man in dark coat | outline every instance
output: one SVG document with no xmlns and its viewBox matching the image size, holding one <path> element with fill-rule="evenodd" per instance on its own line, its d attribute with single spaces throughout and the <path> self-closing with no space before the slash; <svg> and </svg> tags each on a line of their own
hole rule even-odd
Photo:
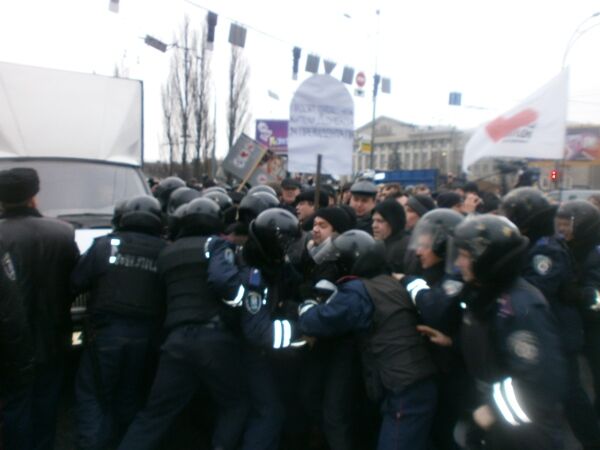
<svg viewBox="0 0 600 450">
<path fill-rule="evenodd" d="M 409 234 L 405 231 L 406 217 L 404 209 L 399 203 L 392 199 L 387 199 L 376 206 L 373 211 L 373 221 L 372 226 L 374 239 L 383 241 L 385 245 L 386 260 L 390 268 L 393 273 L 404 273 L 405 267 L 405 256 L 410 238 Z"/>
<path fill-rule="evenodd" d="M 52 449 L 54 441 L 59 394 L 62 383 L 65 355 L 70 346 L 71 336 L 70 309 L 72 298 L 68 279 L 80 253 L 74 239 L 74 231 L 71 226 L 58 220 L 42 217 L 38 210 L 35 196 L 39 190 L 39 180 L 36 170 L 28 168 L 16 168 L 0 172 L 0 202 L 4 211 L 0 225 L 0 234 L 2 242 L 14 260 L 14 270 L 27 319 L 27 324 L 33 341 L 34 359 L 33 381 L 24 388 L 13 391 L 6 396 L 3 412 L 6 449 Z"/>
</svg>

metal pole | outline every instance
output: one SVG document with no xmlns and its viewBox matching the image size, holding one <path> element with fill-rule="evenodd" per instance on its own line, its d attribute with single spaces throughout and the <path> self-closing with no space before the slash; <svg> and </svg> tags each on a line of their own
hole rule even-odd
<svg viewBox="0 0 600 450">
<path fill-rule="evenodd" d="M 375 132 L 376 108 L 377 90 L 375 86 L 374 89 L 373 95 L 372 116 L 371 132 L 370 147 L 370 163 L 369 165 L 371 170 L 374 170 L 374 158 Z"/>
<path fill-rule="evenodd" d="M 318 154 L 317 157 L 317 165 L 316 174 L 315 189 L 314 206 L 315 210 L 319 209 L 320 205 L 320 201 L 321 179 L 321 172 L 322 158 L 322 154 Z"/>
<path fill-rule="evenodd" d="M 373 170 L 375 169 L 374 165 L 375 139 L 375 131 L 376 109 L 377 94 L 379 81 L 379 75 L 377 74 L 378 52 L 379 29 L 380 27 L 380 11 L 378 8 L 376 11 L 377 19 L 377 23 L 375 47 L 374 52 L 375 56 L 374 65 L 374 85 L 373 92 L 372 115 L 371 134 L 371 138 L 370 169 Z"/>
<path fill-rule="evenodd" d="M 571 36 L 568 42 L 563 55 L 561 66 L 561 70 L 565 70 L 568 55 L 571 49 L 580 37 L 592 28 L 600 25 L 600 23 L 595 24 L 582 31 L 582 28 L 589 20 L 600 15 L 600 12 L 596 12 L 581 22 L 577 27 Z M 564 171 L 567 166 L 566 153 L 566 148 L 564 148 L 564 155 L 562 159 L 556 163 L 556 170 L 558 171 L 559 195 L 559 203 L 562 202 L 563 192 L 565 187 L 564 185 L 566 178 Z M 564 147 L 566 147 L 565 143 Z M 566 142 L 566 135 L 565 140 Z"/>
</svg>

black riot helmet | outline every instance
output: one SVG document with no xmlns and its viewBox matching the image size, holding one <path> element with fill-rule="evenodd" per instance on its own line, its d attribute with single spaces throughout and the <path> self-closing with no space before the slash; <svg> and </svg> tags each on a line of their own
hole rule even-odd
<svg viewBox="0 0 600 450">
<path fill-rule="evenodd" d="M 222 214 L 218 204 L 208 198 L 201 197 L 193 200 L 189 203 L 183 206 L 181 211 L 176 209 L 176 214 L 182 216 L 177 219 L 179 232 L 179 237 L 186 236 L 206 236 L 220 232 L 223 226 Z"/>
<path fill-rule="evenodd" d="M 248 190 L 247 195 L 251 195 L 255 193 L 261 192 L 265 192 L 270 194 L 277 198 L 277 194 L 275 190 L 271 187 L 267 185 L 257 185 Z"/>
<path fill-rule="evenodd" d="M 159 235 L 162 231 L 163 225 L 160 204 L 157 199 L 150 196 L 138 196 L 128 200 L 126 204 L 124 205 L 119 223 L 119 230 L 126 231 L 135 231 Z"/>
<path fill-rule="evenodd" d="M 213 190 L 208 192 L 203 192 L 203 197 L 208 198 L 216 202 L 219 206 L 221 210 L 223 215 L 223 219 L 225 227 L 235 222 L 237 212 L 237 208 L 235 207 L 231 198 L 229 195 L 219 190 Z"/>
<path fill-rule="evenodd" d="M 426 246 L 432 250 L 439 258 L 445 258 L 447 254 L 452 262 L 453 261 L 454 251 L 453 238 L 452 238 L 455 228 L 464 220 L 464 216 L 454 210 L 445 208 L 430 211 L 423 215 L 417 223 L 411 235 L 410 248 L 415 249 Z"/>
<path fill-rule="evenodd" d="M 169 198 L 173 191 L 178 188 L 185 186 L 185 182 L 180 178 L 175 176 L 170 176 L 160 181 L 154 190 L 153 194 L 160 202 L 162 211 L 166 213 Z"/>
<path fill-rule="evenodd" d="M 250 223 L 249 230 L 249 238 L 248 242 L 244 248 L 244 256 L 246 260 L 261 267 L 265 265 L 281 265 L 284 261 L 285 255 L 291 243 L 295 241 L 300 235 L 299 221 L 295 216 L 285 209 L 279 208 L 272 208 L 262 212 Z"/>
<path fill-rule="evenodd" d="M 325 260 L 336 261 L 341 272 L 345 275 L 351 275 L 369 278 L 384 273 L 388 272 L 385 256 L 385 247 L 382 241 L 377 241 L 369 234 L 361 230 L 352 229 L 345 232 L 336 237 L 329 242 L 323 252 L 326 253 Z"/>
<path fill-rule="evenodd" d="M 260 193 L 261 192 L 254 194 L 247 194 L 241 201 L 238 210 L 238 220 L 244 224 L 248 225 L 253 220 L 262 212 L 270 208 L 278 206 L 279 203 L 276 197 L 266 192 Z"/>
<path fill-rule="evenodd" d="M 280 202 L 277 196 L 265 191 L 260 191 L 252 194 L 250 194 L 254 196 L 260 198 L 266 202 L 268 208 L 272 208 L 280 206 Z"/>
<path fill-rule="evenodd" d="M 454 238 L 455 244 L 458 249 L 466 250 L 470 255 L 472 262 L 472 271 L 475 278 L 474 283 L 490 288 L 503 287 L 517 277 L 521 271 L 524 257 L 526 253 L 529 240 L 520 233 L 518 228 L 505 217 L 487 214 L 468 218 L 458 225 L 454 232 Z"/>
<path fill-rule="evenodd" d="M 202 192 L 202 197 L 211 199 L 217 203 L 222 211 L 225 212 L 229 208 L 233 207 L 233 202 L 227 193 L 220 190 L 213 190 L 209 191 L 207 190 Z"/>
<path fill-rule="evenodd" d="M 557 231 L 564 236 L 569 245 L 578 260 L 585 255 L 595 246 L 600 244 L 600 211 L 592 204 L 587 201 L 581 200 L 572 200 L 561 204 L 556 213 Z"/>
<path fill-rule="evenodd" d="M 128 201 L 128 199 L 123 199 L 118 201 L 117 201 L 114 206 L 113 216 L 111 220 L 112 225 L 114 230 L 118 230 L 120 226 L 120 220 L 122 216 L 125 209 L 125 207 Z"/>
<path fill-rule="evenodd" d="M 556 206 L 551 204 L 542 192 L 537 189 L 530 187 L 522 187 L 513 190 L 503 197 L 500 208 L 501 213 L 517 226 L 522 233 L 534 241 L 541 237 L 553 235 L 554 230 L 554 223 L 553 221 L 556 210 Z"/>
<path fill-rule="evenodd" d="M 227 194 L 227 190 L 224 187 L 220 186 L 212 186 L 202 190 L 202 193 L 204 196 L 209 193 L 214 192 L 220 192 L 226 194 Z"/>
<path fill-rule="evenodd" d="M 192 200 L 201 196 L 200 192 L 198 190 L 184 186 L 175 189 L 169 196 L 167 208 L 166 213 L 170 216 L 182 205 L 191 202 Z"/>
</svg>

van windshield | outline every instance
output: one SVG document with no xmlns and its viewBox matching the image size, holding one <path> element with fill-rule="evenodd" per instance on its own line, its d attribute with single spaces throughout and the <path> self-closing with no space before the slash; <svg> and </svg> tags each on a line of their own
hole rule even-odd
<svg viewBox="0 0 600 450">
<path fill-rule="evenodd" d="M 6 160 L 0 159 L 0 171 L 16 167 L 30 167 L 36 169 L 40 178 L 40 191 L 37 196 L 39 210 L 43 215 L 53 217 L 62 217 L 68 220 L 68 216 L 112 216 L 114 204 L 119 200 L 135 196 L 148 194 L 149 190 L 138 168 L 122 165 L 62 159 L 58 160 L 37 159 L 17 160 Z"/>
</svg>

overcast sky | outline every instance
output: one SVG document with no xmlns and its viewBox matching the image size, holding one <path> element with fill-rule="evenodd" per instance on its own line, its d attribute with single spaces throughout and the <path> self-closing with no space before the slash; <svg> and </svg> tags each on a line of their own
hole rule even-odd
<svg viewBox="0 0 600 450">
<path fill-rule="evenodd" d="M 332 75 L 340 79 L 343 66 L 348 65 L 365 72 L 368 78 L 365 98 L 355 97 L 355 126 L 363 125 L 371 119 L 371 79 L 377 59 L 377 72 L 392 79 L 392 94 L 378 95 L 377 114 L 416 124 L 473 127 L 507 110 L 559 73 L 567 44 L 576 29 L 584 20 L 600 10 L 600 1 L 580 0 L 506 0 L 502 1 L 472 0 L 377 0 L 373 1 L 309 0 L 298 1 L 270 0 L 120 0 L 120 11 L 117 15 L 108 10 L 109 0 L 0 0 L 0 61 L 111 75 L 116 64 L 127 67 L 130 77 L 143 80 L 145 89 L 146 154 L 149 160 L 158 158 L 162 142 L 160 100 L 160 87 L 168 75 L 169 56 L 144 45 L 142 38 L 146 33 L 170 43 L 186 13 L 199 26 L 204 23 L 206 11 L 210 9 L 219 15 L 212 63 L 219 123 L 218 153 L 223 156 L 227 151 L 223 124 L 226 104 L 226 78 L 230 48 L 227 39 L 231 20 L 248 27 L 245 53 L 251 68 L 251 106 L 253 118 L 287 118 L 290 100 L 295 90 L 308 75 L 304 70 L 305 57 L 310 52 L 338 63 Z M 600 123 L 600 16 L 586 22 L 583 33 L 569 52 L 567 62 L 571 67 L 569 121 Z M 302 48 L 299 81 L 291 80 L 292 49 L 295 45 Z M 447 106 L 449 91 L 463 92 L 463 107 Z M 269 97 L 268 90 L 277 93 L 279 101 Z"/>
</svg>

